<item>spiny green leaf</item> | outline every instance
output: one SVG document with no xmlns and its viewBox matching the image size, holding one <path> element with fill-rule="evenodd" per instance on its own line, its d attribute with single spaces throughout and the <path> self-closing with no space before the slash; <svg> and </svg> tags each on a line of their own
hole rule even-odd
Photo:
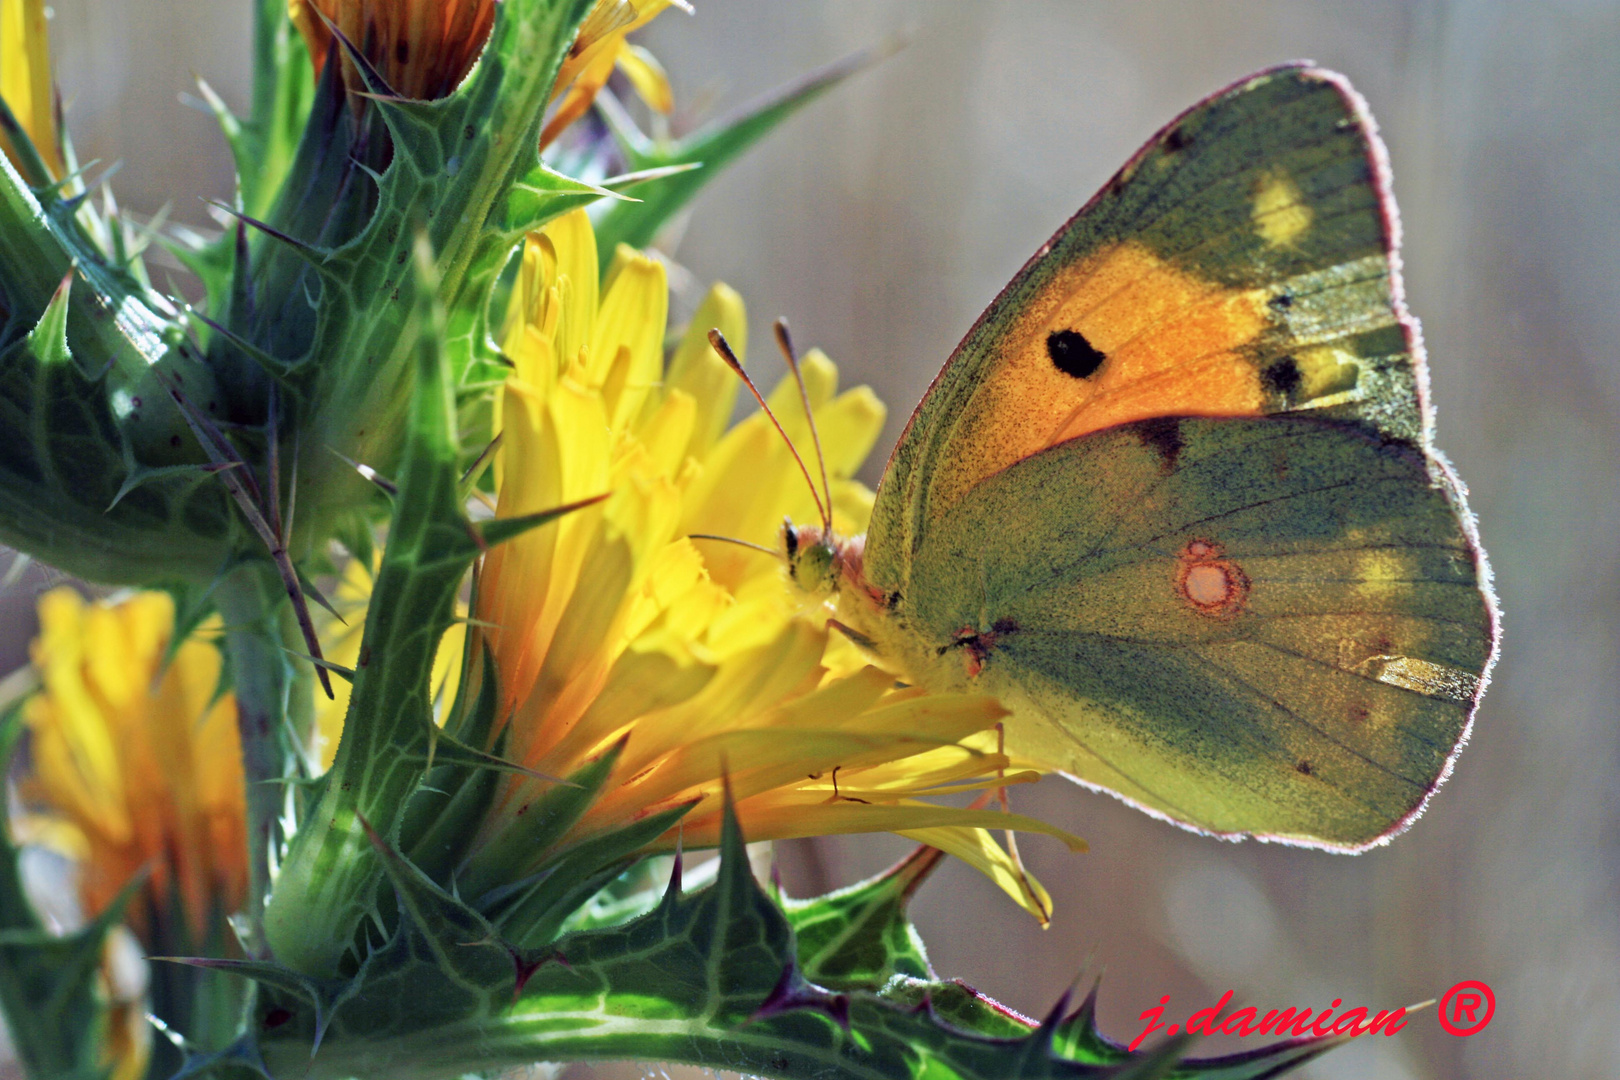
<svg viewBox="0 0 1620 1080">
<path fill-rule="evenodd" d="M 591 0 L 507 0 L 496 7 L 491 33 L 475 68 L 453 94 L 430 102 L 368 97 L 363 110 L 353 109 L 333 63 L 326 67 L 280 201 L 262 220 L 286 240 L 267 234 L 253 244 L 254 311 L 226 321 L 233 335 L 288 363 L 295 388 L 290 407 L 311 441 L 396 477 L 408 419 L 402 406 L 411 380 L 410 248 L 417 232 L 425 232 L 434 255 L 434 292 L 446 315 L 440 341 L 453 388 L 465 388 L 470 370 L 485 371 L 494 358 L 489 344 L 487 298 L 517 239 L 499 224 L 512 185 L 539 168 L 538 135 L 557 69 Z M 330 454 L 309 454 L 305 460 L 306 511 L 317 527 L 352 512 L 358 486 Z M 209 347 L 218 356 L 229 349 L 215 335 Z"/>
<path fill-rule="evenodd" d="M 599 255 L 604 271 L 620 242 L 640 249 L 649 246 L 663 227 L 722 169 L 788 117 L 882 55 L 879 51 L 867 50 L 828 65 L 726 117 L 673 142 L 660 144 L 643 136 L 617 101 L 605 92 L 598 98 L 598 108 L 614 133 L 633 171 L 700 165 L 700 169 L 679 172 L 637 187 L 638 201 L 611 204 L 595 221 Z"/>
<path fill-rule="evenodd" d="M 796 963 L 797 947 L 790 921 L 752 877 L 734 809 L 728 803 L 718 876 L 711 887 L 683 895 L 677 872 L 658 906 L 621 926 L 577 932 L 534 950 L 488 940 L 475 912 L 410 868 L 397 868 L 429 906 L 456 914 L 440 937 L 488 953 L 478 965 L 440 966 L 414 918 L 403 919 L 385 945 L 368 956 L 353 979 L 357 988 L 333 1019 L 325 1042 L 313 1061 L 307 1055 L 310 1019 L 300 1015 L 259 1033 L 266 1061 L 275 1076 L 305 1075 L 314 1080 L 367 1074 L 424 1080 L 542 1060 L 616 1059 L 664 1060 L 785 1078 L 846 1077 L 852 1080 L 1140 1080 L 1163 1076 L 1203 1080 L 1260 1080 L 1288 1070 L 1342 1040 L 1292 1040 L 1240 1055 L 1201 1060 L 1185 1057 L 1190 1043 L 1182 1037 L 1131 1055 L 1095 1033 L 1093 999 L 1067 1017 L 1061 1003 L 1043 1025 L 1034 1024 L 959 984 L 897 977 L 883 995 L 859 988 L 837 995 L 807 979 Z"/>
<path fill-rule="evenodd" d="M 808 979 L 828 988 L 881 990 L 897 976 L 924 980 L 934 977 L 921 939 L 907 915 L 908 900 L 944 856 L 939 850 L 923 846 L 886 872 L 867 881 L 809 900 L 785 900 L 783 910 L 796 933 L 799 963 Z"/>
<path fill-rule="evenodd" d="M 212 375 L 185 341 L 182 328 L 157 309 L 161 303 L 140 278 L 107 257 L 66 202 L 51 192 L 31 192 L 8 163 L 0 168 L 0 256 L 12 326 L 0 350 L 0 539 L 70 572 L 102 582 L 151 585 L 183 580 L 206 581 L 234 547 L 236 529 L 222 491 L 169 472 L 113 503 L 132 467 L 157 469 L 199 461 L 182 417 L 164 389 L 164 379 L 178 378 L 205 402 L 215 399 Z"/>
<path fill-rule="evenodd" d="M 524 878 L 533 873 L 546 854 L 581 818 L 600 794 L 627 741 L 623 738 L 596 759 L 585 764 L 569 776 L 567 785 L 553 784 L 535 794 L 529 784 L 517 794 L 522 800 L 516 815 L 503 831 L 496 833 L 469 859 L 457 875 L 458 885 L 470 896 L 477 897 L 502 884 Z"/>
<path fill-rule="evenodd" d="M 496 518 L 480 523 L 477 527 L 478 535 L 485 546 L 490 547 L 503 543 L 557 520 L 569 514 L 601 502 L 608 498 L 610 493 L 600 495 L 530 514 L 504 518 Z"/>
<path fill-rule="evenodd" d="M 73 362 L 67 339 L 67 320 L 73 275 L 71 271 L 63 279 L 36 325 L 29 335 L 28 344 L 39 364 L 50 366 L 65 365 Z"/>
<path fill-rule="evenodd" d="M 18 169 L 24 174 L 23 179 L 36 188 L 48 188 L 52 182 L 51 172 L 28 133 L 4 100 L 0 97 L 0 135 L 4 135 L 4 146 L 10 153 L 0 152 L 0 158 L 6 159 L 4 164 L 0 164 L 0 169 Z"/>
<path fill-rule="evenodd" d="M 235 139 L 226 131 L 236 163 L 244 210 L 253 215 L 266 214 L 291 165 L 314 95 L 313 64 L 302 38 L 292 25 L 286 0 L 254 0 L 252 108 L 247 120 L 240 122 Z"/>
<path fill-rule="evenodd" d="M 655 813 L 623 826 L 597 834 L 566 849 L 544 865 L 528 888 L 501 888 L 488 902 L 499 910 L 494 921 L 515 943 L 532 949 L 552 942 L 569 916 L 633 863 L 633 855 L 675 826 L 696 802 Z"/>
<path fill-rule="evenodd" d="M 617 194 L 611 190 L 565 176 L 542 163 L 515 183 L 507 196 L 503 214 L 496 225 L 515 237 L 541 227 L 558 216 L 578 206 L 586 205 L 601 198 L 618 198 Z"/>
<path fill-rule="evenodd" d="M 300 971 L 325 978 L 335 974 L 369 906 L 381 870 L 358 822 L 369 819 L 386 837 L 397 830 L 410 795 L 420 782 L 437 730 L 432 721 L 429 680 L 439 641 L 454 615 L 455 593 L 479 548 L 460 500 L 452 397 L 438 336 L 443 321 L 434 297 L 430 255 L 419 250 L 413 335 L 415 383 L 389 541 L 372 592 L 349 710 L 330 781 L 304 829 L 295 837 L 266 912 L 267 934 L 278 957 Z"/>
<path fill-rule="evenodd" d="M 429 750 L 418 756 L 428 770 L 441 762 L 462 767 L 522 776 L 544 783 L 566 786 L 566 781 L 526 768 L 521 764 L 475 748 L 436 728 L 430 735 Z"/>
<path fill-rule="evenodd" d="M 513 975 L 512 951 L 500 940 L 493 926 L 481 914 L 443 890 L 366 825 L 367 831 L 397 897 L 403 915 L 432 956 L 441 975 L 464 984 L 476 992 L 499 985 L 503 977 Z"/>
</svg>

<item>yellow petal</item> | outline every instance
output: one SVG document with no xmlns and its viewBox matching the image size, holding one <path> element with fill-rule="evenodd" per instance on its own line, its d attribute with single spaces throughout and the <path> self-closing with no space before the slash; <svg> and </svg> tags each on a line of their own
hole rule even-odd
<svg viewBox="0 0 1620 1080">
<path fill-rule="evenodd" d="M 585 113 L 612 73 L 626 34 L 641 27 L 673 3 L 690 13 L 691 7 L 683 0 L 598 0 L 582 23 L 568 55 L 562 65 L 552 91 L 552 100 L 566 93 L 542 131 L 540 147 L 545 148 L 567 127 Z"/>
<path fill-rule="evenodd" d="M 858 386 L 816 409 L 817 426 L 829 473 L 835 478 L 852 476 L 865 461 L 880 435 L 887 416 L 887 409 L 868 386 Z M 803 360 L 807 370 L 816 359 L 831 365 L 818 350 L 813 350 Z"/>
<path fill-rule="evenodd" d="M 647 49 L 624 41 L 621 45 L 616 61 L 618 69 L 632 85 L 638 95 L 649 108 L 661 114 L 669 114 L 674 106 L 672 90 L 665 69 Z"/>
<path fill-rule="evenodd" d="M 914 739 L 850 731 L 756 729 L 724 732 L 678 746 L 634 783 L 623 785 L 603 796 L 587 815 L 587 824 L 592 818 L 625 819 L 646 808 L 663 808 L 699 796 L 712 805 L 707 812 L 716 812 L 721 794 L 719 778 L 727 777 L 738 802 L 766 792 L 778 794 L 780 789 L 808 775 L 829 773 L 834 767 L 854 769 L 910 751 L 915 752 L 945 745 L 944 739 Z M 748 834 L 751 840 L 776 838 L 753 829 Z M 707 813 L 701 803 L 692 815 L 699 820 Z"/>
<path fill-rule="evenodd" d="M 665 378 L 666 388 L 684 391 L 695 401 L 697 411 L 691 438 L 685 453 L 700 459 L 707 455 L 729 423 L 741 382 L 714 350 L 708 340 L 709 330 L 718 328 L 731 345 L 739 361 L 745 361 L 747 345 L 747 323 L 745 306 L 740 296 L 723 282 L 712 286 L 694 314 L 671 359 Z"/>
<path fill-rule="evenodd" d="M 556 331 L 555 351 L 560 363 L 568 364 L 577 359 L 582 348 L 590 341 L 596 324 L 598 305 L 598 251 L 589 217 L 582 208 L 562 216 L 546 226 L 543 232 L 555 248 L 557 282 L 566 284 Z"/>
<path fill-rule="evenodd" d="M 55 105 L 52 85 L 45 0 L 0 0 L 0 94 L 54 177 L 61 178 L 65 173 L 56 126 Z M 0 147 L 15 163 L 17 158 L 4 133 L 0 133 Z"/>
<path fill-rule="evenodd" d="M 604 793 L 561 842 L 570 844 L 668 806 L 696 800 L 682 827 L 690 844 L 718 841 L 723 779 L 729 778 L 748 836 L 759 839 L 837 832 L 900 831 L 928 835 L 975 864 L 1044 920 L 1050 901 L 986 828 L 1047 831 L 1080 848 L 1079 839 L 1019 815 L 943 806 L 924 800 L 1035 781 L 1039 775 L 999 751 L 995 724 L 1006 712 L 993 699 L 901 689 L 789 589 L 778 550 L 782 517 L 814 521 L 816 502 L 790 447 L 762 413 L 725 432 L 739 383 L 706 341 L 715 325 L 740 347 L 747 339 L 741 299 L 723 285 L 712 288 L 663 371 L 668 289 L 662 264 L 622 245 L 592 295 L 597 253 L 583 213 L 553 227 L 525 252 L 503 337 L 517 364 L 503 404 L 498 513 L 508 515 L 611 490 L 608 501 L 489 553 L 479 580 L 477 606 L 507 700 L 512 752 L 528 767 L 563 776 L 623 741 Z M 774 387 L 769 400 L 820 485 L 822 469 L 806 408 L 816 416 L 837 528 L 850 535 L 865 527 L 873 494 L 852 478 L 881 431 L 885 410 L 864 386 L 839 395 L 836 367 L 814 350 L 803 359 L 804 395 L 790 378 Z M 478 843 L 504 836 L 533 796 L 533 782 L 513 778 L 504 783 Z M 755 542 L 763 552 L 694 537 L 699 532 Z M 554 356 L 556 379 L 541 386 L 533 365 Z M 675 843 L 674 831 L 652 847 Z"/>
<path fill-rule="evenodd" d="M 559 373 L 553 342 L 560 319 L 561 297 L 554 289 L 559 275 L 556 242 L 543 232 L 529 234 L 525 239 L 517 277 L 510 295 L 501 337 L 503 351 L 512 362 L 515 376 L 537 387 L 548 388 Z M 535 350 L 542 345 L 551 362 L 543 365 Z"/>
<path fill-rule="evenodd" d="M 1048 926 L 1053 908 L 1051 897 L 1045 887 L 983 829 L 950 827 L 903 831 L 901 835 L 952 854 L 973 866 L 988 877 L 1022 907 L 1036 917 L 1043 927 Z M 1084 851 L 1083 841 L 1078 848 L 1071 845 L 1071 850 Z"/>
<path fill-rule="evenodd" d="M 553 93 L 553 99 L 569 86 L 583 70 L 595 63 L 605 54 L 611 59 L 615 55 L 617 44 L 623 40 L 625 35 L 645 25 L 672 4 L 672 0 L 597 0 L 580 25 L 575 41 L 563 63 Z M 690 14 L 690 5 L 681 0 L 674 1 Z"/>
<path fill-rule="evenodd" d="M 494 625 L 484 633 L 495 654 L 509 706 L 527 694 L 551 645 L 577 582 L 588 548 L 595 542 L 602 515 L 601 507 L 591 507 L 495 548 L 485 559 L 477 616 Z M 546 403 L 536 403 L 534 428 L 523 429 L 531 414 L 508 407 L 506 436 L 498 453 L 506 457 L 506 481 L 499 495 L 499 515 L 515 516 L 608 492 L 610 459 L 607 422 L 599 396 L 564 378 Z M 507 385 L 507 400 L 522 399 L 522 387 Z"/>
<path fill-rule="evenodd" d="M 692 395 L 680 390 L 667 389 L 657 408 L 641 425 L 637 435 L 645 449 L 649 464 L 658 470 L 661 476 L 672 481 L 680 476 L 697 418 L 697 405 Z M 650 395 L 648 405 L 652 404 L 658 395 Z"/>
<path fill-rule="evenodd" d="M 99 914 L 142 867 L 151 869 L 142 900 L 131 907 L 128 919 L 150 951 L 193 949 L 223 929 L 216 921 L 239 904 L 246 886 L 244 785 L 233 698 L 220 692 L 221 653 L 214 645 L 195 639 L 184 642 L 164 662 L 173 628 L 173 602 L 162 593 L 138 593 L 116 601 L 87 603 L 70 589 L 57 589 L 40 598 L 41 634 L 32 648 L 42 687 L 24 711 L 33 736 L 32 771 L 21 786 L 29 802 L 81 838 L 80 897 L 87 913 Z"/>
<path fill-rule="evenodd" d="M 589 363 L 587 378 L 591 385 L 605 385 L 610 368 L 622 352 L 627 356 L 622 383 L 606 400 L 613 429 L 620 430 L 639 413 L 648 393 L 662 378 L 662 346 L 667 317 L 668 291 L 666 272 L 661 263 L 623 247 L 618 274 L 613 275 L 602 298 L 588 346 Z"/>
</svg>

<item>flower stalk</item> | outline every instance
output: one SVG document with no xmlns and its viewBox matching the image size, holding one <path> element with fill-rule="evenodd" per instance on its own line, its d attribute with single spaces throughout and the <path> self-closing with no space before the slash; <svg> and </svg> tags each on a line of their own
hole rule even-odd
<svg viewBox="0 0 1620 1080">
<path fill-rule="evenodd" d="M 245 783 L 246 833 L 248 877 L 241 927 L 242 946 L 249 955 L 261 955 L 266 947 L 263 928 L 263 908 L 270 889 L 270 872 L 286 841 L 284 822 L 297 816 L 288 812 L 299 791 L 299 783 L 317 775 L 313 762 L 315 681 L 311 666 L 296 659 L 305 646 L 290 605 L 276 582 L 258 565 L 246 565 L 230 573 L 214 591 L 214 601 L 225 624 L 225 649 L 230 662 Z"/>
</svg>

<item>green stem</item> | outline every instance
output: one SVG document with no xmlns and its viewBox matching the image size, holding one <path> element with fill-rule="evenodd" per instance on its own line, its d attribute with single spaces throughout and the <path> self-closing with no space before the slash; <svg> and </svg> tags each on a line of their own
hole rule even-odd
<svg viewBox="0 0 1620 1080">
<path fill-rule="evenodd" d="M 253 79 L 251 109 L 240 141 L 235 147 L 244 210 L 259 218 L 269 211 L 290 165 L 313 93 L 313 74 L 307 54 L 290 20 L 286 0 L 251 0 L 254 14 L 253 47 Z"/>
<path fill-rule="evenodd" d="M 313 745 L 313 669 L 306 663 L 295 663 L 287 651 L 302 652 L 304 648 L 294 613 L 273 571 L 261 564 L 246 564 L 223 576 L 213 596 L 226 624 L 226 644 L 236 702 L 246 785 L 249 882 L 245 911 L 251 939 L 245 943 L 251 955 L 263 949 L 263 911 L 270 884 L 271 855 L 282 850 L 282 816 L 288 781 L 303 776 Z"/>
<path fill-rule="evenodd" d="M 254 12 L 253 42 L 253 78 L 250 122 L 257 126 L 267 124 L 274 113 L 281 76 L 281 54 L 288 7 L 282 0 L 252 0 Z"/>
</svg>

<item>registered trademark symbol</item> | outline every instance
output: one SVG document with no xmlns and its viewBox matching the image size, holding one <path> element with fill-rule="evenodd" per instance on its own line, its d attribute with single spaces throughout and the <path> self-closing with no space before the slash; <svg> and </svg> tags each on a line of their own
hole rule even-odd
<svg viewBox="0 0 1620 1080">
<path fill-rule="evenodd" d="M 1481 1031 L 1491 1022 L 1495 1008 L 1495 994 L 1485 982 L 1477 980 L 1464 980 L 1449 988 L 1439 1003 L 1438 1018 L 1443 1028 L 1454 1036 L 1465 1037 Z"/>
</svg>

